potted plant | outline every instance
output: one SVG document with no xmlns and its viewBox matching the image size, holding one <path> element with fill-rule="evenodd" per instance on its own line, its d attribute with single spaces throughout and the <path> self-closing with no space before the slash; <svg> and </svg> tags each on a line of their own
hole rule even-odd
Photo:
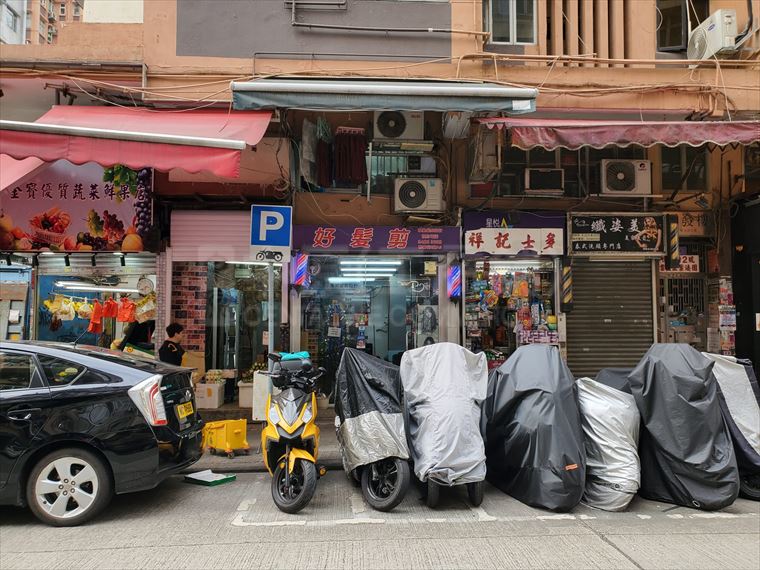
<svg viewBox="0 0 760 570">
<path fill-rule="evenodd" d="M 197 385 L 196 392 L 196 404 L 199 409 L 220 408 L 224 401 L 224 385 L 226 381 L 221 370 L 212 369 L 207 371 L 202 382 Z"/>
<path fill-rule="evenodd" d="M 253 404 L 253 385 L 256 368 L 254 366 L 242 373 L 240 380 L 237 384 L 238 387 L 239 407 L 244 408 L 252 408 Z"/>
</svg>

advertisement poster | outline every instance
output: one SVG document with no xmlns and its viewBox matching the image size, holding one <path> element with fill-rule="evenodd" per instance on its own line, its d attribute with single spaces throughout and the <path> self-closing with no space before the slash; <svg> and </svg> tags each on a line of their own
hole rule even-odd
<svg viewBox="0 0 760 570">
<path fill-rule="evenodd" d="M 706 211 L 677 212 L 679 226 L 679 237 L 711 237 L 714 233 L 713 216 L 715 215 L 710 211 Z"/>
<path fill-rule="evenodd" d="M 573 214 L 569 216 L 571 254 L 580 256 L 589 255 L 618 255 L 622 254 L 637 255 L 663 255 L 665 251 L 664 216 L 660 214 Z"/>
<path fill-rule="evenodd" d="M 0 193 L 0 251 L 36 252 L 43 251 L 66 252 L 107 251 L 139 252 L 146 249 L 146 239 L 152 224 L 151 211 L 152 172 L 148 169 L 136 171 L 118 165 L 107 169 L 92 163 L 78 166 L 62 160 L 54 163 L 23 182 L 7 188 Z"/>
<path fill-rule="evenodd" d="M 698 255 L 686 255 L 682 254 L 680 257 L 680 263 L 677 269 L 666 269 L 664 258 L 659 260 L 659 271 L 662 273 L 675 273 L 679 274 L 690 273 L 700 273 L 700 264 Z"/>
</svg>

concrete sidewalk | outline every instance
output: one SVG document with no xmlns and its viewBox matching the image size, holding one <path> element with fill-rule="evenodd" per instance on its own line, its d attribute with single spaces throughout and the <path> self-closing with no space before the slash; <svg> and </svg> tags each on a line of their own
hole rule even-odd
<svg viewBox="0 0 760 570">
<path fill-rule="evenodd" d="M 247 440 L 252 452 L 247 455 L 236 455 L 232 459 L 224 455 L 216 455 L 206 451 L 199 461 L 182 473 L 190 473 L 210 469 L 218 473 L 244 473 L 267 472 L 261 451 L 261 432 L 263 428 L 263 423 L 248 423 Z M 318 463 L 325 466 L 328 470 L 342 469 L 342 465 L 339 446 L 334 425 L 334 415 L 331 409 L 320 412 L 317 423 L 320 430 L 320 435 Z"/>
</svg>

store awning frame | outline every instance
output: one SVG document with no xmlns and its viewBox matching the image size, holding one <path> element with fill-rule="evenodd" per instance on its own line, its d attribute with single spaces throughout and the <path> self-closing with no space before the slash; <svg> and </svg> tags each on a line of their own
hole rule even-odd
<svg viewBox="0 0 760 570">
<path fill-rule="evenodd" d="M 533 88 L 519 88 L 490 83 L 443 81 L 404 81 L 349 79 L 290 79 L 266 79 L 232 82 L 233 106 L 237 110 L 250 110 L 284 108 L 307 110 L 353 111 L 422 111 L 507 112 L 517 114 L 534 112 L 538 90 Z"/>
<path fill-rule="evenodd" d="M 760 121 L 631 121 L 577 120 L 563 119 L 498 117 L 475 119 L 476 123 L 490 129 L 509 129 L 511 145 L 524 150 L 537 147 L 549 150 L 563 149 L 576 150 L 586 146 L 599 149 L 609 146 L 626 147 L 632 145 L 647 147 L 658 145 L 674 147 L 684 144 L 695 147 L 710 144 L 720 146 L 753 144 L 760 141 Z"/>
<path fill-rule="evenodd" d="M 623 147 L 634 145 L 649 147 L 656 145 L 674 147 L 684 144 L 695 147 L 710 144 L 721 146 L 740 144 L 745 145 L 760 142 L 760 121 L 614 121 L 497 117 L 476 119 L 476 122 L 490 129 L 509 129 L 511 145 L 526 151 L 536 147 L 548 150 L 564 149 L 577 150 L 585 146 L 600 149 L 610 145 Z"/>
<path fill-rule="evenodd" d="M 121 164 L 134 169 L 149 167 L 162 171 L 168 171 L 178 168 L 191 173 L 207 171 L 217 176 L 228 178 L 238 178 L 240 173 L 240 153 L 247 148 L 255 146 L 264 137 L 271 118 L 271 112 L 233 113 L 221 110 L 194 110 L 179 113 L 138 108 L 63 106 L 56 106 L 36 122 L 0 121 L 0 153 L 19 160 L 32 157 L 48 162 L 64 159 L 75 164 L 94 162 L 106 167 Z"/>
</svg>

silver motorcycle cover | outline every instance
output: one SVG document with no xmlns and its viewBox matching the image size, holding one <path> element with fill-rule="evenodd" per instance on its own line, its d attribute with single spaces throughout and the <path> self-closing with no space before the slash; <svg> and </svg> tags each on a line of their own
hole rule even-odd
<svg viewBox="0 0 760 570">
<path fill-rule="evenodd" d="M 344 468 L 348 473 L 363 465 L 393 457 L 409 459 L 402 404 L 403 396 L 398 366 L 367 354 L 361 350 L 345 348 L 336 375 L 336 410 L 339 440 Z"/>
<path fill-rule="evenodd" d="M 486 396 L 488 373 L 485 354 L 474 354 L 461 346 L 451 343 L 439 343 L 404 352 L 400 370 L 409 418 L 408 431 L 415 474 L 423 482 L 430 479 L 442 485 L 450 486 L 483 481 L 486 475 L 485 450 L 479 427 L 481 415 L 481 405 Z"/>
<path fill-rule="evenodd" d="M 639 437 L 640 417 L 634 396 L 585 377 L 576 381 L 577 394 L 586 453 L 586 479 L 583 501 L 590 506 L 609 511 L 620 511 L 626 509 L 638 490 L 640 482 L 640 463 L 637 450 Z"/>
</svg>

